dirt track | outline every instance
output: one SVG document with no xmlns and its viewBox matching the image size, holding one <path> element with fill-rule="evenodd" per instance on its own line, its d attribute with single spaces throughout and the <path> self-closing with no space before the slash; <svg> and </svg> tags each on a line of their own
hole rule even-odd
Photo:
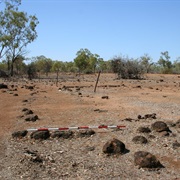
<svg viewBox="0 0 180 180">
<path fill-rule="evenodd" d="M 106 176 L 95 177 L 90 173 L 81 172 L 82 166 L 78 167 L 77 171 L 61 177 L 63 179 L 75 179 L 80 178 L 84 179 L 103 178 L 107 179 L 112 178 L 119 178 L 118 173 L 116 168 L 124 168 L 118 166 L 113 158 L 108 159 L 101 156 L 103 143 L 114 137 L 119 138 L 126 144 L 130 152 L 121 159 L 125 164 L 127 156 L 127 166 L 124 170 L 125 174 L 124 179 L 133 177 L 137 179 L 143 178 L 148 179 L 160 179 L 159 172 L 163 179 L 174 179 L 179 177 L 178 170 L 180 168 L 179 149 L 172 149 L 173 142 L 180 141 L 179 129 L 176 127 L 170 127 L 173 133 L 169 136 L 165 137 L 160 137 L 155 134 L 156 138 L 150 141 L 147 146 L 141 145 L 134 145 L 131 140 L 137 133 L 137 128 L 142 125 L 150 127 L 152 123 L 158 120 L 174 123 L 180 119 L 180 79 L 178 75 L 150 75 L 144 80 L 115 80 L 115 75 L 111 74 L 101 74 L 96 94 L 93 92 L 95 83 L 97 76 L 93 75 L 89 75 L 81 77 L 65 76 L 57 87 L 55 83 L 46 81 L 42 82 L 4 82 L 8 85 L 9 89 L 0 91 L 0 118 L 1 124 L 0 128 L 1 144 L 1 160 L 4 165 L 0 166 L 0 176 L 3 179 L 11 179 L 12 174 L 16 180 L 20 177 L 23 179 L 33 179 L 32 171 L 29 175 L 24 176 L 23 164 L 17 166 L 23 169 L 17 174 L 16 161 L 20 160 L 24 147 L 28 148 L 28 144 L 30 140 L 26 139 L 25 142 L 20 140 L 16 141 L 11 138 L 12 132 L 33 127 L 61 127 L 99 125 L 126 125 L 126 130 L 114 132 L 110 130 L 97 130 L 97 134 L 93 137 L 93 141 L 90 139 L 76 139 L 74 142 L 66 140 L 67 146 L 77 149 L 77 144 L 83 147 L 84 143 L 89 146 L 93 144 L 96 148 L 88 157 L 92 159 L 93 154 L 99 157 L 97 163 L 102 164 L 106 160 L 109 164 L 114 161 L 114 166 L 109 166 L 114 169 L 116 175 L 112 175 L 113 169 L 109 170 L 110 174 L 106 172 Z M 158 156 L 166 168 L 156 173 L 146 172 L 144 176 L 134 167 L 132 162 L 133 152 L 141 149 L 149 151 Z M 35 122 L 25 122 L 22 111 L 23 108 L 31 109 L 34 113 L 38 115 L 40 119 Z M 138 115 L 152 114 L 150 113 L 157 113 L 157 120 L 152 119 L 136 121 Z M 50 147 L 45 142 L 41 144 L 47 148 L 43 151 L 38 144 L 34 143 L 32 148 L 36 149 L 43 154 Z M 77 161 L 87 153 L 83 154 L 80 150 L 80 154 L 77 153 L 74 161 Z M 41 179 L 48 174 L 42 174 L 38 170 L 36 179 Z M 48 179 L 52 178 L 56 179 L 60 178 L 60 174 L 54 177 L 50 174 Z M 34 86 L 33 90 L 26 89 L 25 86 Z M 133 121 L 126 121 L 125 118 L 131 118 Z M 102 99 L 102 96 L 108 96 L 108 99 Z M 50 155 L 55 151 L 57 147 L 54 147 Z M 13 158 L 13 153 L 17 153 L 17 157 Z M 67 168 L 63 167 L 68 171 L 68 162 L 66 162 Z M 103 170 L 99 170 L 99 174 L 103 174 Z M 98 165 L 97 169 L 93 169 L 92 172 L 98 171 Z M 16 146 L 17 152 L 12 151 Z M 53 147 L 53 139 L 50 143 Z M 11 159 L 14 164 L 9 163 Z M 36 169 L 32 163 L 31 167 Z M 9 167 L 6 174 L 6 167 Z M 11 85 L 16 85 L 12 89 Z M 63 86 L 69 87 L 71 88 L 63 88 Z M 67 151 L 67 161 L 69 155 Z M 80 90 L 76 88 L 81 86 Z M 18 96 L 14 96 L 17 92 Z M 128 175 L 128 167 L 130 171 Z M 79 173 L 79 177 L 75 176 Z M 69 150 L 69 153 L 74 153 Z M 106 169 L 105 165 L 102 166 Z"/>
</svg>

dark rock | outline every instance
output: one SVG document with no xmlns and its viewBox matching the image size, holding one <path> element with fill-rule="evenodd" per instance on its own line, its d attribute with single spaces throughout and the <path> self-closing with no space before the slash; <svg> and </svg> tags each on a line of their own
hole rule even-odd
<svg viewBox="0 0 180 180">
<path fill-rule="evenodd" d="M 150 133 L 152 131 L 147 127 L 139 127 L 137 130 L 137 132 L 142 133 Z"/>
<path fill-rule="evenodd" d="M 147 118 L 156 119 L 156 113 L 151 113 L 153 114 L 146 114 L 144 117 L 144 119 L 149 119 Z"/>
<path fill-rule="evenodd" d="M 31 161 L 35 163 L 42 163 L 43 161 L 43 159 L 36 153 L 38 152 L 27 150 L 23 153 L 31 160 L 29 161 Z"/>
<path fill-rule="evenodd" d="M 39 119 L 37 115 L 30 115 L 24 119 L 26 120 L 24 121 L 33 121 L 33 122 Z"/>
<path fill-rule="evenodd" d="M 126 149 L 125 148 L 125 144 L 119 140 L 114 138 L 111 140 L 108 141 L 108 143 L 107 141 L 103 147 L 103 152 L 109 154 L 118 154 L 116 153 L 120 154 L 118 153 L 122 154 L 124 153 Z"/>
<path fill-rule="evenodd" d="M 23 108 L 22 111 L 22 112 L 27 111 L 29 110 L 27 108 Z"/>
<path fill-rule="evenodd" d="M 105 99 L 109 99 L 109 97 L 107 96 L 103 96 L 100 98 Z"/>
<path fill-rule="evenodd" d="M 24 131 L 19 131 L 12 133 L 12 137 L 15 138 L 22 138 L 26 136 L 28 132 L 27 130 L 22 130 Z"/>
<path fill-rule="evenodd" d="M 33 114 L 33 111 L 28 109 L 28 110 L 25 111 L 25 115 L 28 115 Z"/>
<path fill-rule="evenodd" d="M 178 149 L 180 147 L 180 143 L 176 141 L 176 143 L 175 141 L 172 145 L 173 149 Z"/>
<path fill-rule="evenodd" d="M 148 138 L 152 139 L 157 138 L 153 135 L 149 135 Z"/>
<path fill-rule="evenodd" d="M 140 115 L 139 114 L 137 118 L 139 119 L 143 119 L 145 118 Z"/>
<path fill-rule="evenodd" d="M 14 94 L 13 96 L 18 96 L 18 94 Z"/>
<path fill-rule="evenodd" d="M 21 102 L 28 102 L 28 100 L 24 100 Z"/>
<path fill-rule="evenodd" d="M 86 129 L 88 130 L 79 130 L 81 131 L 77 132 L 77 136 L 80 137 L 89 137 L 94 134 L 95 134 L 95 131 L 91 129 Z"/>
<path fill-rule="evenodd" d="M 135 165 L 139 166 L 141 168 L 158 168 L 163 167 L 161 163 L 159 162 L 155 156 L 148 152 L 142 151 L 137 151 L 139 152 L 135 152 L 134 157 L 134 161 Z"/>
<path fill-rule="evenodd" d="M 124 121 L 127 121 L 132 122 L 133 119 L 131 118 L 125 118 Z"/>
<path fill-rule="evenodd" d="M 26 89 L 33 90 L 34 88 L 34 86 L 26 86 Z"/>
<path fill-rule="evenodd" d="M 8 86 L 4 84 L 0 84 L 0 89 L 8 89 Z"/>
<path fill-rule="evenodd" d="M 170 131 L 169 128 L 166 123 L 165 123 L 161 121 L 156 121 L 158 122 L 153 123 L 151 126 L 154 131 L 159 132 L 166 131 Z"/>
<path fill-rule="evenodd" d="M 139 144 L 145 144 L 149 141 L 143 136 L 135 136 L 132 140 L 134 143 Z"/>
<path fill-rule="evenodd" d="M 31 134 L 31 138 L 36 139 L 36 140 L 40 139 L 44 140 L 49 138 L 50 136 L 50 135 L 49 131 L 36 131 Z"/>
<path fill-rule="evenodd" d="M 56 131 L 52 133 L 51 136 L 53 138 L 62 138 L 67 139 L 73 136 L 73 132 L 71 131 Z"/>
</svg>

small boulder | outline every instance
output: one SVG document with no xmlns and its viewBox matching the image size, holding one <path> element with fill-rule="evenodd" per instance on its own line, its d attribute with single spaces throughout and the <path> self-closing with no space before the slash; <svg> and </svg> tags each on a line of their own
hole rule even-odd
<svg viewBox="0 0 180 180">
<path fill-rule="evenodd" d="M 155 156 L 148 152 L 142 151 L 137 151 L 139 152 L 135 152 L 134 157 L 134 161 L 135 165 L 139 166 L 141 168 L 158 168 L 163 167 L 161 163 L 159 162 Z"/>
<path fill-rule="evenodd" d="M 173 149 L 177 149 L 180 148 L 180 143 L 176 141 L 176 143 L 175 141 L 172 145 Z"/>
<path fill-rule="evenodd" d="M 105 99 L 109 99 L 109 96 L 103 96 L 100 98 Z"/>
<path fill-rule="evenodd" d="M 108 143 L 107 141 L 103 147 L 103 152 L 109 154 L 122 154 L 124 153 L 126 149 L 125 148 L 125 144 L 119 140 L 114 138 L 111 140 L 108 141 Z"/>
<path fill-rule="evenodd" d="M 132 140 L 134 143 L 139 144 L 144 144 L 148 143 L 148 140 L 143 136 L 135 136 Z"/>
<path fill-rule="evenodd" d="M 89 137 L 94 134 L 95 134 L 95 131 L 91 129 L 86 129 L 88 130 L 79 130 L 81 131 L 77 132 L 77 136 L 80 137 Z"/>
<path fill-rule="evenodd" d="M 156 113 L 151 113 L 153 114 L 146 114 L 144 117 L 144 119 L 149 119 L 147 118 L 156 119 Z"/>
<path fill-rule="evenodd" d="M 153 123 L 151 126 L 154 131 L 159 132 L 166 131 L 170 131 L 169 128 L 166 123 L 165 123 L 161 121 L 156 121 L 158 122 Z"/>
<path fill-rule="evenodd" d="M 146 127 L 139 127 L 137 130 L 137 132 L 142 133 L 150 133 L 151 132 L 150 128 Z"/>
<path fill-rule="evenodd" d="M 28 109 L 27 108 L 23 108 L 22 111 L 23 112 L 27 111 Z"/>
<path fill-rule="evenodd" d="M 28 132 L 27 130 L 22 130 L 24 131 L 19 131 L 12 133 L 12 137 L 15 138 L 22 138 L 26 136 Z"/>
<path fill-rule="evenodd" d="M 37 115 L 30 115 L 24 119 L 26 120 L 24 121 L 30 121 L 34 122 L 39 119 Z"/>
<path fill-rule="evenodd" d="M 42 139 L 40 140 L 45 140 L 49 138 L 50 136 L 50 132 L 48 131 L 36 131 L 32 133 L 30 137 L 34 139 L 38 140 Z"/>
<path fill-rule="evenodd" d="M 53 138 L 62 138 L 67 139 L 73 136 L 73 132 L 71 131 L 56 131 L 52 133 L 51 136 Z"/>
<path fill-rule="evenodd" d="M 8 89 L 8 86 L 2 83 L 1 85 L 0 83 L 0 89 Z"/>
<path fill-rule="evenodd" d="M 34 88 L 34 86 L 26 86 L 26 89 L 33 90 Z"/>
<path fill-rule="evenodd" d="M 28 110 L 25 111 L 25 115 L 28 115 L 33 114 L 33 111 L 28 109 Z"/>
</svg>

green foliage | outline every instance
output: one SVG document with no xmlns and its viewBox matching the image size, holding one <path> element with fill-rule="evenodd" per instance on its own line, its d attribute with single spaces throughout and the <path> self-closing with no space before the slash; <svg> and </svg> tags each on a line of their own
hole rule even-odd
<svg viewBox="0 0 180 180">
<path fill-rule="evenodd" d="M 161 68 L 161 72 L 165 74 L 169 74 L 172 73 L 172 66 L 173 68 L 172 63 L 170 60 L 170 57 L 168 51 L 164 51 L 166 52 L 161 52 L 161 55 L 159 59 L 158 64 L 159 64 Z"/>
<path fill-rule="evenodd" d="M 140 62 L 143 68 L 145 73 L 149 73 L 151 69 L 151 66 L 155 63 L 152 63 L 152 59 L 148 54 L 144 54 L 144 55 L 140 57 Z"/>
<path fill-rule="evenodd" d="M 98 54 L 93 54 L 87 49 L 80 49 L 77 53 L 76 55 L 78 56 L 74 59 L 74 62 L 80 73 L 81 72 L 90 73 L 94 73 L 98 65 L 99 60 L 101 59 Z"/>
<path fill-rule="evenodd" d="M 65 69 L 65 64 L 63 62 L 59 61 L 53 61 L 52 70 L 50 71 L 57 72 L 64 71 Z"/>
<path fill-rule="evenodd" d="M 27 66 L 27 71 L 28 77 L 31 81 L 32 78 L 36 78 L 37 76 L 37 71 L 36 66 L 34 62 L 33 62 L 28 65 Z"/>
<path fill-rule="evenodd" d="M 177 60 L 174 61 L 173 66 L 173 71 L 172 69 L 173 73 L 178 74 L 180 74 L 180 57 L 178 57 Z"/>
<path fill-rule="evenodd" d="M 127 58 L 119 57 L 117 57 L 113 59 L 111 63 L 112 63 L 112 68 L 113 72 L 118 74 L 118 78 L 127 79 L 142 79 L 143 72 L 143 68 L 140 62 L 136 60 Z"/>
<path fill-rule="evenodd" d="M 37 37 L 36 27 L 39 22 L 36 16 L 30 16 L 25 12 L 19 11 L 19 6 L 22 2 L 19 0 L 13 0 L 9 1 L 5 1 L 5 8 L 4 10 L 0 12 L 0 58 L 1 58 L 6 54 L 11 57 L 11 75 L 13 75 L 13 66 L 18 56 L 23 55 L 26 53 L 25 48 L 28 44 L 34 41 Z"/>
<path fill-rule="evenodd" d="M 53 65 L 53 61 L 49 58 L 44 57 L 46 56 L 40 55 L 42 56 L 38 56 L 34 58 L 34 62 L 37 70 L 39 72 L 45 73 L 46 75 L 47 77 L 49 72 L 50 72 Z"/>
</svg>

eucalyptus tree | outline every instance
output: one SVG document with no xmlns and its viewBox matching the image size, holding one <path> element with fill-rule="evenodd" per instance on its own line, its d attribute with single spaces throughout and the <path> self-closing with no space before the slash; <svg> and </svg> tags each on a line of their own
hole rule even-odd
<svg viewBox="0 0 180 180">
<path fill-rule="evenodd" d="M 89 50 L 85 48 L 86 49 L 80 49 L 76 54 L 77 57 L 74 60 L 74 62 L 76 66 L 79 70 L 79 72 L 85 71 L 88 72 L 95 72 L 95 70 L 97 66 L 100 59 L 101 59 L 99 55 L 97 54 L 92 54 Z"/>
<path fill-rule="evenodd" d="M 1 11 L 0 12 L 0 58 L 7 54 L 10 58 L 10 75 L 13 76 L 13 69 L 15 61 L 17 60 L 19 56 L 23 56 L 28 52 L 24 49 L 26 48 L 28 44 L 32 43 L 37 37 L 37 35 L 36 28 L 39 22 L 38 21 L 37 17 L 34 15 L 29 15 L 25 12 L 21 11 L 19 11 L 19 7 L 21 4 L 21 0 L 11 0 L 7 1 L 4 1 L 5 5 L 5 8 Z"/>
<path fill-rule="evenodd" d="M 144 54 L 144 55 L 140 57 L 140 62 L 144 69 L 145 73 L 149 73 L 150 70 L 152 65 L 155 63 L 152 62 L 152 58 L 147 54 Z"/>
<path fill-rule="evenodd" d="M 161 52 L 161 55 L 159 59 L 158 63 L 161 67 L 162 69 L 162 73 L 172 73 L 172 62 L 170 60 L 169 52 L 167 51 L 163 52 Z"/>
</svg>

